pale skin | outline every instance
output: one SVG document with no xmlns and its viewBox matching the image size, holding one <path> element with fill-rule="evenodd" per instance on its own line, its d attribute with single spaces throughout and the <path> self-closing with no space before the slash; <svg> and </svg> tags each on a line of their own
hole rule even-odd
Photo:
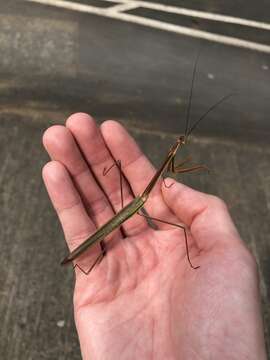
<svg viewBox="0 0 270 360">
<path fill-rule="evenodd" d="M 166 186 L 160 181 L 153 191 L 145 207 L 149 215 L 170 222 L 185 224 L 190 229 L 188 236 L 190 256 L 194 265 L 200 265 L 200 269 L 194 270 L 188 265 L 182 230 L 158 222 L 159 230 L 152 230 L 142 216 L 135 215 L 123 225 L 123 231 L 117 230 L 106 240 L 107 254 L 99 265 L 87 276 L 77 268 L 74 295 L 74 315 L 83 359 L 163 359 L 181 359 L 185 360 L 212 359 L 262 360 L 266 359 L 260 303 L 257 268 L 255 260 L 242 241 L 230 217 L 225 203 L 217 197 L 196 191 L 171 179 L 167 179 Z M 103 170 L 111 165 L 115 159 L 121 159 L 123 171 L 135 194 L 141 193 L 153 175 L 155 169 L 123 127 L 115 121 L 106 121 L 99 128 L 89 115 L 79 113 L 68 117 L 65 126 L 52 126 L 44 134 L 43 143 L 51 159 L 43 168 L 43 178 L 51 200 L 60 219 L 68 246 L 71 251 L 121 208 L 118 170 L 114 168 L 104 177 Z M 79 263 L 86 271 L 100 250 L 97 245 L 80 258 Z M 132 200 L 132 195 L 129 187 L 125 181 L 123 190 L 125 204 Z M 60 260 L 66 254 L 58 254 Z M 181 149 L 177 157 L 181 160 Z"/>
</svg>

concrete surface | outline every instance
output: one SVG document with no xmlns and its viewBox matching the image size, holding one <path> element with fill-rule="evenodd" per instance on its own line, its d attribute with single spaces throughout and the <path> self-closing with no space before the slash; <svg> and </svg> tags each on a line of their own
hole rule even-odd
<svg viewBox="0 0 270 360">
<path fill-rule="evenodd" d="M 221 97 L 232 92 L 238 93 L 212 113 L 198 129 L 188 150 L 196 162 L 206 163 L 212 170 L 211 175 L 186 175 L 184 181 L 195 188 L 221 196 L 228 204 L 242 236 L 257 258 L 260 267 L 266 338 L 268 342 L 270 329 L 269 290 L 270 225 L 269 220 L 270 196 L 269 96 L 270 92 L 270 57 L 266 54 L 207 42 L 105 18 L 19 1 L 0 2 L 0 136 L 0 185 L 1 217 L 0 238 L 2 255 L 0 265 L 0 315 L 1 323 L 0 348 L 1 358 L 6 360 L 27 359 L 81 359 L 72 315 L 72 271 L 60 268 L 59 261 L 65 252 L 63 235 L 42 183 L 40 171 L 47 158 L 40 144 L 42 133 L 51 123 L 63 123 L 66 116 L 77 111 L 84 111 L 96 116 L 100 120 L 107 118 L 119 118 L 131 131 L 150 158 L 157 164 L 177 134 L 183 131 L 186 108 L 193 64 L 199 48 L 203 46 L 193 98 L 192 119 L 196 119 Z M 207 1 L 204 10 L 212 11 L 264 21 L 270 3 L 265 1 L 255 8 L 252 1 L 247 2 L 241 13 L 241 1 L 228 3 L 224 1 L 217 6 L 215 1 Z M 267 43 L 265 31 L 250 35 L 249 29 L 245 36 Z M 187 2 L 170 0 L 171 5 L 187 6 Z M 188 2 L 191 8 L 199 9 L 200 1 Z"/>
</svg>

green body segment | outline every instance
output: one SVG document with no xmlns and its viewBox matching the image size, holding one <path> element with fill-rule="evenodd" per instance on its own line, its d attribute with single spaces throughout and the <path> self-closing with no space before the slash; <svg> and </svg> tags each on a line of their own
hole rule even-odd
<svg viewBox="0 0 270 360">
<path fill-rule="evenodd" d="M 101 241 L 114 230 L 139 210 L 142 208 L 146 200 L 146 197 L 138 196 L 131 202 L 118 212 L 116 215 L 103 225 L 93 234 L 87 239 L 79 246 L 66 257 L 62 262 L 63 265 L 75 259 L 81 255 L 84 251 L 95 243 Z"/>
</svg>

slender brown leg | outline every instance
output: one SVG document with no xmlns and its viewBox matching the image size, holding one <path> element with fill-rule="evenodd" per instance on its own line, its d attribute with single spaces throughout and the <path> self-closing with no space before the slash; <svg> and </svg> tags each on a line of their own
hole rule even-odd
<svg viewBox="0 0 270 360">
<path fill-rule="evenodd" d="M 207 170 L 209 173 L 209 169 L 207 166 L 203 165 L 194 165 L 189 167 L 183 168 L 183 164 L 184 165 L 191 160 L 191 157 L 189 157 L 182 162 L 177 165 L 175 165 L 175 158 L 173 157 L 170 164 L 170 171 L 174 173 L 178 173 L 192 172 L 200 170 Z"/>
<path fill-rule="evenodd" d="M 89 270 L 85 271 L 78 263 L 73 266 L 73 269 L 78 268 L 86 275 L 87 275 L 92 271 L 95 266 L 101 262 L 104 256 L 106 256 L 107 253 L 106 246 L 105 242 L 103 240 L 100 242 L 101 252 L 96 259 L 92 265 Z M 123 196 L 123 176 L 121 166 L 121 162 L 122 161 L 118 160 L 116 162 L 111 165 L 108 169 L 104 168 L 103 171 L 103 176 L 107 175 L 111 169 L 116 165 L 119 170 L 119 177 L 121 196 L 121 203 L 122 209 L 124 205 Z"/>
<path fill-rule="evenodd" d="M 172 157 L 171 162 L 169 163 L 167 168 L 167 172 L 177 173 L 177 174 L 189 172 L 192 172 L 200 170 L 206 170 L 209 172 L 209 168 L 203 165 L 196 165 L 184 168 L 183 169 L 183 165 L 184 165 L 191 160 L 191 157 L 186 158 L 186 159 L 177 165 L 175 165 L 175 157 Z M 169 185 L 167 185 L 163 177 L 163 181 L 166 188 L 170 188 L 173 184 Z"/>
<path fill-rule="evenodd" d="M 166 184 L 165 178 L 162 178 L 162 180 L 164 184 L 164 185 L 166 188 L 170 188 L 173 184 L 173 183 L 169 185 Z"/>
<path fill-rule="evenodd" d="M 207 170 L 209 173 L 209 169 L 206 166 L 202 165 L 195 165 L 190 167 L 184 168 L 179 168 L 177 167 L 173 170 L 175 170 L 175 173 L 181 174 L 179 173 L 194 172 L 200 170 Z"/>
<path fill-rule="evenodd" d="M 119 170 L 119 180 L 120 184 L 121 200 L 121 204 L 122 208 L 124 207 L 123 190 L 123 176 L 122 169 L 121 160 L 120 160 L 115 161 L 108 169 L 104 168 L 103 171 L 103 176 L 107 175 L 111 169 L 116 165 Z"/>
<path fill-rule="evenodd" d="M 103 171 L 103 176 L 106 176 L 113 167 L 116 166 L 119 170 L 119 177 L 121 196 L 121 203 L 122 209 L 124 205 L 123 200 L 123 187 L 122 185 L 123 179 L 121 167 L 121 162 L 122 161 L 118 160 L 116 162 L 111 165 L 108 169 L 104 168 Z M 106 256 L 107 253 L 105 241 L 104 243 L 103 239 L 100 243 L 101 251 L 101 253 L 97 258 L 94 263 L 88 271 L 87 274 L 91 273 L 90 272 L 97 263 L 100 263 L 104 256 Z"/>
<path fill-rule="evenodd" d="M 192 158 L 193 157 L 189 156 L 177 165 L 175 165 L 175 157 L 173 157 L 172 162 L 172 171 L 176 168 L 182 167 L 184 165 L 192 160 Z"/>
<path fill-rule="evenodd" d="M 187 257 L 189 264 L 192 269 L 197 269 L 201 266 L 194 266 L 191 261 L 190 258 L 189 254 L 188 243 L 186 231 L 185 227 L 182 225 L 173 223 L 159 219 L 152 217 L 150 217 L 144 214 L 137 212 L 138 215 L 145 217 L 158 222 L 164 223 L 170 225 L 175 226 L 182 229 L 184 233 L 185 241 L 185 245 L 186 249 Z"/>
<path fill-rule="evenodd" d="M 104 169 L 103 171 L 103 175 L 105 175 L 115 166 L 117 166 L 119 170 L 120 178 L 121 199 L 121 201 L 122 208 L 124 207 L 123 194 L 123 179 L 124 175 L 122 171 L 122 169 L 121 160 L 117 160 L 116 163 L 112 164 L 108 169 Z M 127 178 L 125 178 L 125 180 L 128 184 L 130 188 L 132 196 L 135 198 L 136 197 L 129 183 Z M 145 208 L 141 208 L 141 211 L 147 215 L 148 215 L 146 210 Z M 151 223 L 151 221 L 149 225 L 155 229 L 157 229 L 156 228 L 155 224 Z M 121 228 L 124 235 L 125 235 L 125 233 L 122 227 Z M 102 242 L 101 243 L 102 245 Z"/>
<path fill-rule="evenodd" d="M 174 164 L 174 156 L 173 156 L 167 167 L 166 172 L 168 173 L 173 172 Z M 166 188 L 170 188 L 173 184 L 167 185 L 165 179 L 165 175 L 163 175 L 162 178 L 162 180 Z"/>
<path fill-rule="evenodd" d="M 77 263 L 73 266 L 73 269 L 77 268 L 76 267 L 82 272 L 86 275 L 88 275 L 93 269 L 96 265 L 96 264 L 101 262 L 102 258 L 104 257 L 104 253 L 102 251 L 99 256 L 96 259 L 90 268 L 86 271 Z"/>
<path fill-rule="evenodd" d="M 101 252 L 96 259 L 90 268 L 86 271 L 81 267 L 80 266 L 78 263 L 73 266 L 73 269 L 78 268 L 86 275 L 88 275 L 98 263 L 100 263 L 107 252 L 105 243 L 102 241 L 100 242 Z"/>
</svg>

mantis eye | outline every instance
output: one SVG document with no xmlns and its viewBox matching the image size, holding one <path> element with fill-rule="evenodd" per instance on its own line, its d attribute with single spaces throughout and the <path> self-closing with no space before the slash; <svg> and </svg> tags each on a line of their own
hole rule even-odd
<svg viewBox="0 0 270 360">
<path fill-rule="evenodd" d="M 186 139 L 185 140 L 185 136 L 180 136 L 179 138 L 179 142 L 183 144 L 184 144 Z"/>
</svg>

